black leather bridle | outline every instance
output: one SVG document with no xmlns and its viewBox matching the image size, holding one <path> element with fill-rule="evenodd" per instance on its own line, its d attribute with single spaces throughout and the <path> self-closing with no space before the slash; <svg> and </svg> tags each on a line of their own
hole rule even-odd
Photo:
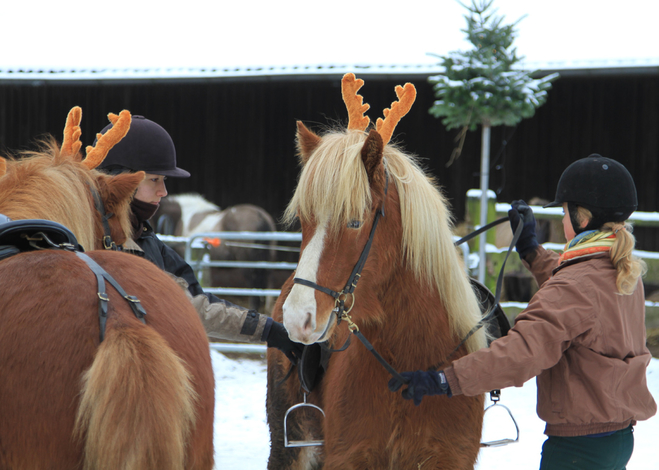
<svg viewBox="0 0 659 470">
<path fill-rule="evenodd" d="M 337 318 L 337 326 L 344 318 L 348 323 L 348 328 L 364 345 L 393 377 L 402 383 L 407 384 L 410 380 L 403 377 L 379 354 L 359 330 L 358 326 L 353 322 L 349 314 L 355 304 L 354 291 L 361 276 L 361 272 L 365 264 L 370 251 L 379 219 L 385 215 L 384 206 L 388 190 L 388 173 L 385 165 L 385 188 L 383 202 L 375 215 L 369 238 L 351 274 L 342 291 L 338 292 L 308 280 L 296 277 L 293 279 L 294 283 L 310 287 L 331 296 L 335 299 L 335 306 L 332 312 Z M 501 268 L 497 283 L 495 298 L 491 308 L 473 328 L 467 334 L 443 361 L 430 367 L 429 370 L 436 370 L 447 362 L 474 333 L 487 324 L 496 314 L 501 294 L 504 270 L 506 262 L 521 233 L 524 219 L 520 218 L 520 222 L 516 229 L 511 243 Z M 455 243 L 456 247 L 479 234 L 510 219 L 508 217 L 504 217 L 482 227 L 459 240 Z M 345 302 L 348 296 L 352 296 L 352 302 L 349 308 L 345 310 Z M 349 346 L 350 336 L 347 341 L 340 349 L 331 351 L 336 352 L 345 350 Z"/>
<path fill-rule="evenodd" d="M 111 230 L 108 222 L 110 218 L 114 216 L 114 214 L 110 212 L 106 214 L 103 202 L 98 191 L 94 187 L 90 186 L 90 190 L 93 197 L 96 210 L 99 212 L 103 226 L 104 235 L 102 239 L 104 249 L 108 250 L 112 250 L 116 251 L 118 248 L 111 236 Z"/>
</svg>

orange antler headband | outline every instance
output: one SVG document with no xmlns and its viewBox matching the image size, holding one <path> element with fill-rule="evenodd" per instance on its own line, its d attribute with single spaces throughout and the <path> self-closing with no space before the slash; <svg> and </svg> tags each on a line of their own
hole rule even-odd
<svg viewBox="0 0 659 470">
<path fill-rule="evenodd" d="M 108 115 L 109 120 L 114 126 L 104 134 L 97 133 L 97 139 L 96 146 L 90 146 L 86 147 L 86 157 L 82 163 L 89 169 L 93 169 L 99 166 L 105 158 L 110 149 L 120 141 L 129 131 L 131 120 L 131 115 L 129 111 L 123 110 L 118 116 L 112 113 Z M 82 116 L 82 111 L 80 107 L 76 106 L 68 114 L 64 131 L 64 136 L 60 153 L 64 156 L 77 159 L 82 144 L 80 141 L 81 133 L 80 124 Z"/>
<path fill-rule="evenodd" d="M 394 130 L 400 119 L 408 113 L 414 103 L 416 96 L 416 90 L 413 84 L 407 82 L 404 87 L 399 85 L 395 89 L 398 101 L 392 103 L 391 108 L 385 109 L 384 112 L 385 119 L 378 118 L 376 125 L 376 129 L 382 138 L 385 146 L 390 141 Z M 365 131 L 368 126 L 370 119 L 363 114 L 369 109 L 369 104 L 363 104 L 363 97 L 356 92 L 363 86 L 364 81 L 356 78 L 353 73 L 346 73 L 342 80 L 342 95 L 349 114 L 349 120 L 348 129 L 353 129 Z"/>
</svg>

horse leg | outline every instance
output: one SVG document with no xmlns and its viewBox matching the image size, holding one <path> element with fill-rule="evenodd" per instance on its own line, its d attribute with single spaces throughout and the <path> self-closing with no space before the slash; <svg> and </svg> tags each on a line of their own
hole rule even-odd
<svg viewBox="0 0 659 470">
<path fill-rule="evenodd" d="M 295 368 L 287 380 L 282 382 L 288 371 L 290 363 L 282 353 L 269 349 L 267 355 L 268 362 L 266 407 L 268 425 L 270 430 L 271 444 L 268 466 L 268 470 L 312 470 L 322 468 L 320 449 L 316 447 L 288 448 L 284 447 L 284 419 L 286 411 L 292 406 L 302 402 L 302 396 L 297 392 L 300 387 Z M 322 430 L 318 429 L 311 430 L 303 410 L 298 409 L 289 415 L 286 424 L 289 441 L 310 439 L 313 431 L 316 438 Z"/>
</svg>

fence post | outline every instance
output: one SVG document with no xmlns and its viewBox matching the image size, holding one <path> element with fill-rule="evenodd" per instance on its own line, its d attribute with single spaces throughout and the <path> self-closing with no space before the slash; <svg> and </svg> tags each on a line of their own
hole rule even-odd
<svg viewBox="0 0 659 470">
<path fill-rule="evenodd" d="M 480 224 L 480 217 L 481 193 L 481 189 L 471 189 L 467 191 L 465 220 L 467 224 L 468 232 L 475 230 Z M 496 218 L 496 195 L 493 190 L 488 190 L 487 223 L 494 221 Z M 485 259 L 485 279 L 484 283 L 490 290 L 494 291 L 496 280 L 491 268 Z M 486 233 L 486 244 L 496 245 L 496 232 L 493 228 Z M 480 237 L 476 237 L 469 242 L 471 252 L 478 252 L 480 244 Z"/>
</svg>

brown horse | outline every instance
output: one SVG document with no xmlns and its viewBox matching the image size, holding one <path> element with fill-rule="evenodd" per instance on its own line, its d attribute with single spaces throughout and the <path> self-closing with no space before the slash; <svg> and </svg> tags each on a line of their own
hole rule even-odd
<svg viewBox="0 0 659 470">
<path fill-rule="evenodd" d="M 395 89 L 399 99 L 369 133 L 365 133 L 369 120 L 363 114 L 368 107 L 356 93 L 364 82 L 347 73 L 343 80 L 343 96 L 351 116 L 348 129 L 331 131 L 320 137 L 298 122 L 297 142 L 302 167 L 299 183 L 285 214 L 288 221 L 299 219 L 302 229 L 302 251 L 296 273 L 286 282 L 272 316 L 285 325 L 292 339 L 307 344 L 326 341 L 336 350 L 351 336 L 347 325 L 358 329 L 397 371 L 423 369 L 456 358 L 486 345 L 486 334 L 479 330 L 451 357 L 460 340 L 482 319 L 479 305 L 452 241 L 450 213 L 439 189 L 410 156 L 388 143 L 396 124 L 414 102 L 415 90 L 411 84 Z M 324 447 L 284 448 L 283 428 L 285 409 L 303 400 L 297 373 L 281 383 L 288 369 L 284 355 L 268 350 L 268 380 L 267 407 L 271 438 L 270 469 L 470 469 L 474 466 L 480 447 L 484 397 L 432 397 L 417 407 L 386 389 L 390 374 L 355 337 L 345 351 L 333 352 L 321 380 L 308 397 L 308 402 L 323 408 L 326 418 L 309 409 L 288 416 L 288 440 L 306 440 L 324 436 Z M 333 310 L 339 303 L 312 284 L 341 293 L 368 242 L 376 219 L 370 251 L 353 294 L 340 294 L 348 312 L 339 325 Z"/>
<path fill-rule="evenodd" d="M 175 228 L 171 235 L 190 237 L 196 234 L 228 231 L 263 232 L 272 232 L 277 230 L 273 217 L 261 207 L 251 204 L 239 204 L 222 209 L 197 194 L 169 195 L 161 201 L 161 206 L 151 219 L 155 226 Z M 221 240 L 214 237 L 207 239 L 211 261 L 224 261 L 275 262 L 277 256 L 274 249 L 275 241 L 235 240 Z M 209 285 L 213 287 L 270 289 L 277 288 L 281 285 L 274 285 L 272 279 L 273 273 L 271 269 L 245 267 L 241 268 L 212 267 L 210 271 Z M 249 296 L 249 308 L 259 311 L 261 304 L 259 296 Z M 177 244 L 173 247 L 183 257 L 185 246 L 182 244 Z"/>
<path fill-rule="evenodd" d="M 61 249 L 22 252 L 0 262 L 0 469 L 212 469 L 213 463 L 214 380 L 206 336 L 197 314 L 181 288 L 170 277 L 148 261 L 116 251 L 90 251 L 86 253 L 122 286 L 128 295 L 137 297 L 146 311 L 146 325 L 137 319 L 127 302 L 109 283 L 105 285 L 109 298 L 105 338 L 99 341 L 99 289 L 93 272 L 75 253 Z M 114 241 L 121 243 L 130 228 L 128 210 L 132 195 L 145 174 L 141 173 L 108 176 L 94 170 L 109 150 L 127 132 L 131 117 L 127 111 L 111 118 L 116 126 L 100 138 L 95 148 L 87 147 L 87 158 L 81 161 L 79 138 L 80 109 L 75 107 L 69 115 L 61 150 L 51 140 L 47 147 L 19 158 L 0 159 L 0 212 L 14 219 L 50 219 L 69 227 L 84 247 L 92 250 L 102 246 L 103 227 L 96 209 L 93 192 L 100 194 L 110 218 Z"/>
</svg>

